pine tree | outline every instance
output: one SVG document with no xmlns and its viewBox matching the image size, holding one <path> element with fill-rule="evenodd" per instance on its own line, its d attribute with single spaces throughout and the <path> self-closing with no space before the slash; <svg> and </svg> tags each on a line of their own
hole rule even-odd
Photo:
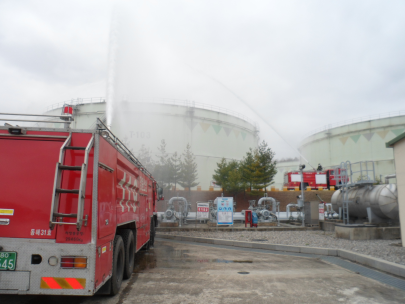
<svg viewBox="0 0 405 304">
<path fill-rule="evenodd" d="M 263 167 L 260 161 L 258 150 L 256 149 L 253 154 L 253 161 L 249 168 L 251 173 L 251 186 L 252 184 L 251 193 L 254 194 L 258 194 L 260 190 L 264 188 L 263 185 Z"/>
<path fill-rule="evenodd" d="M 214 170 L 215 174 L 214 173 L 213 178 L 217 185 L 223 187 L 221 188 L 225 187 L 223 186 L 226 182 L 227 177 L 228 173 L 228 165 L 225 158 L 222 158 L 221 162 L 217 163 L 217 169 Z"/>
<path fill-rule="evenodd" d="M 192 187 L 194 187 L 198 185 L 200 183 L 196 182 L 196 181 L 198 177 L 197 170 L 197 165 L 195 161 L 195 157 L 191 150 L 191 146 L 188 144 L 185 151 L 183 153 L 183 158 L 181 162 L 180 169 L 179 179 L 178 183 L 184 188 L 188 188 L 190 193 Z"/>
<path fill-rule="evenodd" d="M 217 168 L 214 172 L 213 178 L 216 182 L 216 183 L 222 187 L 224 192 L 231 194 L 234 198 L 239 193 L 244 191 L 246 187 L 246 183 L 242 177 L 242 168 L 240 163 L 234 160 L 227 162 L 224 157 L 219 164 L 217 162 Z"/>
<path fill-rule="evenodd" d="M 150 149 L 145 147 L 143 144 L 138 152 L 137 158 L 141 163 L 148 171 L 153 172 L 154 170 L 155 164 L 152 158 L 152 155 Z"/>
<path fill-rule="evenodd" d="M 239 163 L 238 166 L 234 168 L 229 171 L 228 180 L 226 184 L 226 188 L 227 192 L 231 194 L 234 197 L 238 196 L 237 195 L 245 190 L 247 184 L 244 181 L 242 177 L 242 171 L 240 170 Z"/>
<path fill-rule="evenodd" d="M 154 175 L 155 175 L 155 179 L 158 181 L 162 188 L 167 189 L 169 189 L 171 185 L 170 184 L 170 167 L 168 154 L 166 151 L 166 144 L 164 139 L 161 139 L 161 144 L 158 148 L 158 150 L 159 154 L 155 156 L 158 158 L 158 162 L 155 166 Z"/>
<path fill-rule="evenodd" d="M 253 182 L 253 176 L 255 169 L 253 166 L 254 160 L 254 149 L 253 151 L 251 147 L 250 149 L 246 154 L 246 155 L 241 162 L 241 166 L 242 178 L 243 180 L 249 188 L 251 190 L 252 190 Z"/>
<path fill-rule="evenodd" d="M 262 188 L 265 188 L 265 191 L 267 191 L 267 187 L 272 184 L 274 184 L 273 179 L 277 172 L 276 165 L 277 163 L 274 159 L 275 153 L 268 146 L 267 144 L 264 140 L 259 146 L 257 150 L 258 152 L 258 158 L 260 163 L 261 169 L 261 180 Z"/>
<path fill-rule="evenodd" d="M 179 157 L 176 151 L 168 160 L 169 170 L 169 180 L 170 184 L 174 184 L 174 191 L 176 191 L 177 184 L 179 180 L 180 176 L 181 164 L 181 157 Z"/>
<path fill-rule="evenodd" d="M 274 152 L 268 147 L 267 143 L 264 141 L 259 144 L 258 148 L 253 150 L 251 149 L 247 152 L 244 158 L 241 163 L 242 173 L 242 177 L 245 182 L 250 188 L 253 194 L 258 194 L 259 190 L 264 188 L 267 192 L 267 187 L 273 183 L 273 178 L 277 172 L 276 167 L 276 162 L 274 159 Z"/>
</svg>

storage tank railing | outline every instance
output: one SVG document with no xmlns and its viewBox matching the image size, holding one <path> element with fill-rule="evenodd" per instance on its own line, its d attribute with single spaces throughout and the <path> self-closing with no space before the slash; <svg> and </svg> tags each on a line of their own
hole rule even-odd
<svg viewBox="0 0 405 304">
<path fill-rule="evenodd" d="M 331 129 L 343 126 L 362 122 L 373 120 L 403 116 L 405 115 L 405 111 L 401 110 L 403 111 L 396 111 L 378 114 L 366 116 L 358 118 L 350 119 L 319 127 L 305 134 L 306 137 L 325 131 L 327 131 Z"/>
<path fill-rule="evenodd" d="M 200 109 L 204 109 L 230 115 L 241 119 L 249 123 L 259 130 L 259 125 L 253 120 L 244 115 L 232 110 L 217 106 L 188 100 L 183 100 L 164 98 L 148 98 L 135 101 L 137 103 L 142 103 L 142 102 L 154 104 L 160 104 L 175 105 L 196 108 Z M 50 111 L 61 107 L 66 104 L 72 105 L 76 105 L 96 103 L 101 103 L 106 102 L 105 98 L 101 97 L 95 97 L 91 98 L 78 98 L 65 101 L 53 104 L 47 107 L 46 111 Z"/>
</svg>

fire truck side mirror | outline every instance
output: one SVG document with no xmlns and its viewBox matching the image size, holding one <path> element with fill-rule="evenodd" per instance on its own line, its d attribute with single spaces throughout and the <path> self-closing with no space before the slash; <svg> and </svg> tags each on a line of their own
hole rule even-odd
<svg viewBox="0 0 405 304">
<path fill-rule="evenodd" d="M 164 200 L 163 192 L 163 188 L 159 187 L 158 186 L 157 192 L 158 196 L 158 200 Z"/>
</svg>

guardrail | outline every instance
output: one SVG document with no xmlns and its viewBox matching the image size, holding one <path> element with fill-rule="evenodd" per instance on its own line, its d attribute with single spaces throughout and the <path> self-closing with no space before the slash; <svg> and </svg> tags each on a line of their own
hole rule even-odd
<svg viewBox="0 0 405 304">
<path fill-rule="evenodd" d="M 334 128 L 351 124 L 356 123 L 358 123 L 371 120 L 387 118 L 394 117 L 402 116 L 405 115 L 405 110 L 401 110 L 403 111 L 397 111 L 378 114 L 366 116 L 363 117 L 346 120 L 331 124 L 326 125 L 313 130 L 304 135 L 307 137 L 315 134 L 320 132 L 327 131 Z"/>
<path fill-rule="evenodd" d="M 192 107 L 200 109 L 204 109 L 218 112 L 234 116 L 243 120 L 253 125 L 257 130 L 259 127 L 255 120 L 253 120 L 244 115 L 232 110 L 208 104 L 187 100 L 183 100 L 163 98 L 151 98 L 149 99 L 142 99 L 136 102 L 147 102 L 159 104 L 177 105 L 181 106 Z M 61 108 L 64 104 L 75 105 L 106 102 L 105 97 L 94 97 L 92 98 L 78 98 L 65 101 L 53 104 L 47 107 L 47 112 L 54 109 Z"/>
<path fill-rule="evenodd" d="M 98 103 L 105 102 L 105 98 L 101 97 L 94 97 L 92 98 L 79 98 L 68 100 L 66 101 L 53 104 L 47 107 L 46 111 L 48 111 L 59 108 L 66 104 L 73 105 L 85 104 L 92 103 Z"/>
</svg>

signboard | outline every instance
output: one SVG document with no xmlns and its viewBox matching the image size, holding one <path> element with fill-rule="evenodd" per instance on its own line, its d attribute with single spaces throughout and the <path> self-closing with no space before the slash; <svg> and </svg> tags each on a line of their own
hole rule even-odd
<svg viewBox="0 0 405 304">
<path fill-rule="evenodd" d="M 325 220 L 325 207 L 324 203 L 320 203 L 319 206 L 319 220 Z"/>
<path fill-rule="evenodd" d="M 231 197 L 220 197 L 218 198 L 217 199 L 217 224 L 220 225 L 233 225 L 233 198 Z"/>
<path fill-rule="evenodd" d="M 204 220 L 209 219 L 209 203 L 197 203 L 197 220 Z"/>
</svg>

